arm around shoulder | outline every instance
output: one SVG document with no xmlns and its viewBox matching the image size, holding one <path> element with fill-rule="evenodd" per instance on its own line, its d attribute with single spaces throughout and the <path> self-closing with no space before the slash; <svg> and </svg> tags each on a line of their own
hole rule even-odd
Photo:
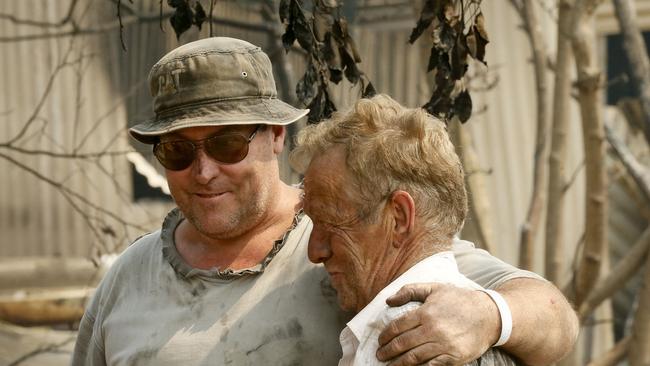
<svg viewBox="0 0 650 366">
<path fill-rule="evenodd" d="M 386 301 L 391 306 L 400 306 L 410 301 L 425 302 L 421 307 L 390 323 L 382 332 L 379 339 L 378 359 L 385 361 L 391 360 L 396 365 L 415 365 L 423 362 L 461 364 L 477 359 L 500 339 L 501 327 L 500 311 L 493 298 L 483 291 L 459 288 L 448 284 L 430 283 L 405 286 Z M 512 316 L 512 331 L 510 337 L 500 348 L 527 365 L 543 365 L 550 364 L 564 357 L 571 349 L 577 337 L 578 321 L 575 313 L 565 298 L 555 286 L 534 273 L 520 270 L 490 255 L 486 251 L 475 249 L 470 243 L 459 250 L 455 246 L 454 253 L 461 273 L 483 287 L 497 291 L 504 299 Z"/>
</svg>

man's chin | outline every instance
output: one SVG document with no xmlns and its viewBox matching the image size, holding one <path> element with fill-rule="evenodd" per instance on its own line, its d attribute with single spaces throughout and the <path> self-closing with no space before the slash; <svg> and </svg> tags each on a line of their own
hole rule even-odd
<svg viewBox="0 0 650 366">
<path fill-rule="evenodd" d="M 356 310 L 355 307 L 348 304 L 341 302 L 343 301 L 339 299 L 338 304 L 341 309 L 342 310 L 346 312 L 352 312 Z"/>
<path fill-rule="evenodd" d="M 337 289 L 337 298 L 339 307 L 344 311 L 348 312 L 352 312 L 357 310 L 356 307 L 356 303 L 353 302 L 349 297 L 339 295 L 341 294 Z"/>
<path fill-rule="evenodd" d="M 204 236 L 217 239 L 226 239 L 237 236 L 235 232 L 237 230 L 237 226 L 229 222 L 223 222 L 223 217 L 215 218 L 211 218 L 208 214 L 200 218 L 189 218 L 189 220 L 198 231 Z"/>
</svg>

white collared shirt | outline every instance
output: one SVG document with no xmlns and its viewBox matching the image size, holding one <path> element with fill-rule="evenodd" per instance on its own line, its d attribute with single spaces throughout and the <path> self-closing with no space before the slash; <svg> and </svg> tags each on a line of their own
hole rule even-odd
<svg viewBox="0 0 650 366">
<path fill-rule="evenodd" d="M 403 286 L 409 284 L 434 282 L 452 284 L 461 288 L 480 289 L 479 285 L 468 279 L 459 272 L 452 251 L 444 251 L 431 256 L 419 262 L 388 285 L 365 307 L 351 320 L 347 324 L 346 328 L 340 333 L 340 341 L 343 352 L 343 356 L 339 362 L 339 366 L 366 365 L 384 365 L 388 363 L 377 361 L 376 354 L 378 347 L 378 336 L 388 323 L 420 305 L 418 302 L 411 302 L 400 307 L 392 308 L 386 304 L 386 299 L 397 292 Z"/>
</svg>

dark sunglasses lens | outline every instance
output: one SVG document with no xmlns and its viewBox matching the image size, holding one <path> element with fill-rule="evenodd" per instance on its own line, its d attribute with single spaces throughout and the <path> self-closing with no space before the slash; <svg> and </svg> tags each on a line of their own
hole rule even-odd
<svg viewBox="0 0 650 366">
<path fill-rule="evenodd" d="M 238 135 L 223 135 L 213 137 L 205 141 L 204 146 L 205 150 L 210 157 L 220 162 L 228 164 L 233 164 L 241 161 L 248 155 L 248 141 L 244 136 Z"/>
<path fill-rule="evenodd" d="M 192 143 L 188 141 L 171 141 L 173 142 L 168 142 L 157 144 L 154 149 L 154 154 L 159 161 L 166 169 L 173 170 L 182 170 L 190 166 L 194 158 L 194 148 Z"/>
</svg>

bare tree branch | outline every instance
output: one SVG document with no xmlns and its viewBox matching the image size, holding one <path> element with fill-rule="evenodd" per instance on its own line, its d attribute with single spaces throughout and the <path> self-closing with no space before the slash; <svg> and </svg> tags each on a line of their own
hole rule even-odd
<svg viewBox="0 0 650 366">
<path fill-rule="evenodd" d="M 603 355 L 598 359 L 589 363 L 587 366 L 614 366 L 619 364 L 627 355 L 628 351 L 631 341 L 631 336 L 627 336 L 621 340 L 612 348 Z"/>
<path fill-rule="evenodd" d="M 0 37 L 0 43 L 8 43 L 58 38 L 75 36 L 79 36 L 101 34 L 107 33 L 119 28 L 123 28 L 131 24 L 140 23 L 159 22 L 161 18 L 160 13 L 154 13 L 148 14 L 135 12 L 132 14 L 124 17 L 120 16 L 117 20 L 99 24 L 91 27 L 83 27 L 75 26 L 68 30 L 53 32 L 42 32 L 24 35 L 14 36 L 4 36 Z M 213 17 L 212 22 L 219 25 L 236 27 L 243 30 L 253 31 L 265 33 L 273 31 L 274 25 L 263 23 L 261 24 L 220 17 Z M 163 19 L 171 16 L 172 12 L 164 12 L 162 15 Z M 118 10 L 125 6 L 122 3 Z M 7 18 L 10 22 L 12 19 Z"/>
<path fill-rule="evenodd" d="M 586 174 L 586 197 L 585 244 L 575 279 L 576 289 L 575 303 L 578 307 L 588 295 L 598 279 L 602 265 L 602 256 L 606 255 L 607 241 L 607 176 L 604 162 L 606 157 L 603 114 L 602 108 L 603 93 L 602 84 L 603 76 L 597 61 L 596 38 L 593 22 L 594 11 L 600 2 L 599 0 L 577 0 L 575 4 L 572 33 L 572 45 L 578 77 L 576 84 L 579 94 L 579 102 L 581 114 Z"/>
<path fill-rule="evenodd" d="M 78 0 L 71 0 L 68 10 L 65 15 L 60 21 L 54 22 L 40 21 L 36 21 L 29 19 L 22 19 L 10 14 L 0 13 L 0 20 L 8 20 L 17 25 L 23 25 L 39 27 L 44 28 L 56 28 L 64 26 L 73 21 L 72 15 L 78 3 Z"/>
<path fill-rule="evenodd" d="M 585 165 L 585 160 L 583 159 L 574 170 L 571 176 L 565 184 L 563 188 L 563 192 L 565 193 L 572 187 L 576 180 L 580 172 L 584 169 Z"/>
<path fill-rule="evenodd" d="M 213 16 L 214 4 L 215 0 L 210 0 L 209 17 L 209 36 L 212 37 L 213 37 Z"/>
<path fill-rule="evenodd" d="M 4 143 L 0 143 L 0 146 L 10 146 L 23 137 L 37 118 L 47 99 L 50 93 L 55 80 L 58 74 L 65 68 L 71 65 L 73 65 L 81 61 L 84 56 L 72 61 L 67 60 L 72 51 L 72 47 L 69 47 L 65 54 L 61 63 L 59 63 L 48 79 L 45 89 L 40 98 L 34 110 L 29 118 L 20 131 L 12 138 Z"/>
<path fill-rule="evenodd" d="M 548 169 L 547 165 L 549 140 L 548 135 L 550 121 L 548 114 L 548 85 L 546 73 L 546 64 L 547 54 L 543 39 L 543 34 L 532 2 L 528 0 L 521 1 L 510 0 L 519 13 L 524 23 L 524 27 L 530 41 L 533 57 L 533 64 L 535 73 L 537 109 L 536 120 L 536 141 L 534 154 L 533 183 L 530 202 L 525 222 L 522 224 L 520 240 L 519 265 L 525 269 L 532 269 L 534 248 L 534 239 L 536 238 L 544 208 L 546 197 Z"/>
<path fill-rule="evenodd" d="M 569 121 L 571 83 L 570 78 L 570 70 L 572 55 L 570 39 L 572 20 L 572 3 L 568 0 L 559 0 L 559 9 L 557 41 L 556 69 L 554 82 L 552 122 L 551 133 L 551 148 L 549 158 L 549 175 L 548 194 L 545 235 L 546 241 L 545 266 L 545 277 L 559 286 L 564 265 L 564 246 L 562 239 L 565 194 L 563 190 L 565 182 L 565 164 L 567 153 L 566 143 Z"/>
<path fill-rule="evenodd" d="M 479 159 L 475 149 L 472 137 L 469 131 L 461 126 L 456 122 L 452 132 L 461 147 L 459 155 L 464 168 L 469 172 L 465 177 L 467 187 L 470 193 L 471 201 L 469 206 L 473 224 L 477 235 L 477 245 L 486 250 L 491 252 L 494 248 L 494 243 L 492 226 L 489 220 L 490 216 L 488 197 L 486 191 L 486 178 L 485 174 L 474 174 L 481 171 Z"/>
<path fill-rule="evenodd" d="M 102 115 L 98 118 L 88 130 L 87 132 L 81 139 L 77 145 L 72 151 L 75 153 L 79 151 L 90 139 L 93 133 L 95 133 L 100 125 L 107 121 L 111 121 L 110 117 L 111 118 L 114 112 L 124 105 L 125 100 L 129 99 L 138 91 L 141 86 L 145 84 L 147 80 L 146 78 L 141 78 L 138 82 L 131 86 L 127 92 L 120 95 L 120 97 L 116 99 L 112 106 Z"/>
<path fill-rule="evenodd" d="M 56 344 L 52 344 L 40 347 L 26 354 L 11 362 L 8 366 L 18 366 L 29 359 L 36 356 L 40 354 L 54 352 L 58 351 L 62 347 L 75 341 L 76 336 L 68 338 L 61 342 Z"/>
<path fill-rule="evenodd" d="M 120 41 L 123 51 L 127 52 L 127 49 L 124 41 L 123 32 L 124 26 L 122 21 L 121 10 L 122 6 L 121 5 L 121 0 L 117 0 L 117 15 L 119 26 L 119 33 Z"/>
<path fill-rule="evenodd" d="M 626 168 L 630 175 L 637 184 L 643 196 L 648 204 L 650 204 L 650 169 L 649 169 L 641 164 L 625 145 L 621 138 L 616 135 L 611 126 L 607 123 L 605 123 L 605 131 L 607 139 L 612 149 Z"/>
<path fill-rule="evenodd" d="M 2 158 L 17 166 L 27 172 L 31 174 L 40 180 L 50 185 L 59 191 L 68 195 L 72 198 L 79 200 L 82 203 L 95 210 L 104 214 L 118 222 L 142 231 L 147 231 L 147 228 L 126 221 L 118 215 L 108 210 L 93 203 L 87 198 L 71 189 L 63 184 L 50 179 L 34 169 L 20 162 L 8 155 L 0 153 L 0 158 Z M 83 210 L 78 213 L 84 215 L 88 215 Z"/>
<path fill-rule="evenodd" d="M 522 0 L 510 0 L 510 2 L 512 6 L 518 14 L 521 19 L 525 21 L 524 5 Z M 526 28 L 527 24 L 525 22 L 524 24 L 524 28 Z"/>
<path fill-rule="evenodd" d="M 625 283 L 640 269 L 650 248 L 650 227 L 648 227 L 634 245 L 620 261 L 615 266 L 610 272 L 609 276 L 597 283 L 586 299 L 579 307 L 578 314 L 581 322 L 588 318 L 595 309 L 605 300 L 624 287 Z"/>
<path fill-rule="evenodd" d="M 0 145 L 0 148 L 6 148 L 12 151 L 28 155 L 37 155 L 46 156 L 54 158 L 73 159 L 93 159 L 105 156 L 122 156 L 134 151 L 135 150 L 113 151 L 103 151 L 84 153 L 59 153 L 47 150 L 35 150 L 27 149 L 15 146 L 10 146 Z"/>
</svg>

